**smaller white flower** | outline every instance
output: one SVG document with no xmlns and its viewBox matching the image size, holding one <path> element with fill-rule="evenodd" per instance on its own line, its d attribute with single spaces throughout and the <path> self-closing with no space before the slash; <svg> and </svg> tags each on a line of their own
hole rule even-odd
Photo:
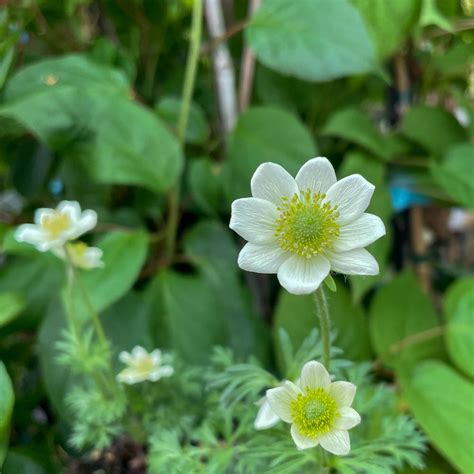
<svg viewBox="0 0 474 474">
<path fill-rule="evenodd" d="M 284 421 L 291 424 L 291 434 L 298 449 L 305 449 L 314 447 L 320 444 L 322 448 L 336 455 L 344 455 L 350 452 L 350 442 L 348 430 L 359 424 L 361 420 L 360 415 L 351 407 L 356 391 L 356 386 L 349 382 L 341 381 L 331 383 L 330 375 L 321 363 L 314 361 L 310 361 L 304 365 L 299 382 L 295 384 L 287 380 L 283 386 L 267 390 L 267 399 L 272 410 Z"/>
<path fill-rule="evenodd" d="M 80 241 L 72 243 L 68 243 L 63 247 L 57 248 L 53 248 L 52 251 L 55 255 L 64 260 L 67 260 L 67 253 L 74 267 L 84 269 L 89 269 L 100 268 L 104 266 L 102 259 L 103 253 L 101 249 L 89 246 L 83 242 Z"/>
<path fill-rule="evenodd" d="M 254 428 L 257 430 L 262 430 L 270 428 L 276 425 L 280 420 L 279 416 L 273 412 L 268 401 L 267 397 L 265 396 L 257 403 L 259 406 L 259 410 L 256 418 L 254 422 Z"/>
<path fill-rule="evenodd" d="M 91 210 L 86 210 L 82 212 L 79 203 L 75 201 L 61 201 L 55 209 L 41 208 L 36 210 L 34 220 L 35 224 L 24 224 L 19 226 L 15 234 L 16 241 L 25 242 L 33 245 L 40 251 L 44 252 L 54 248 L 62 247 L 66 242 L 77 238 L 81 235 L 95 227 L 97 220 L 97 215 L 95 211 Z"/>
<path fill-rule="evenodd" d="M 168 377 L 172 375 L 175 369 L 168 365 L 162 365 L 162 354 L 160 350 L 156 349 L 149 353 L 142 346 L 135 346 L 131 352 L 122 351 L 119 355 L 119 360 L 129 366 L 118 374 L 116 378 L 120 382 L 128 384 L 133 384 L 148 380 L 153 382 L 158 380 L 163 377 Z"/>
</svg>

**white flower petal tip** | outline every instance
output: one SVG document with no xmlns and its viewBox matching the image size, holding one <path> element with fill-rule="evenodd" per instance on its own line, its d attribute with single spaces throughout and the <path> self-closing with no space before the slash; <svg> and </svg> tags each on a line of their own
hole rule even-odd
<svg viewBox="0 0 474 474">
<path fill-rule="evenodd" d="M 94 247 L 90 247 L 86 244 L 80 241 L 77 242 L 67 243 L 63 247 L 57 248 L 53 248 L 52 252 L 57 256 L 63 260 L 71 262 L 74 267 L 86 270 L 104 267 L 104 263 L 102 260 L 103 253 L 101 249 Z"/>
<path fill-rule="evenodd" d="M 239 253 L 238 264 L 243 270 L 260 273 L 277 274 L 280 284 L 292 294 L 306 294 L 314 292 L 331 271 L 352 275 L 376 275 L 379 271 L 378 262 L 363 248 L 385 235 L 385 226 L 379 217 L 365 212 L 371 200 L 375 187 L 360 175 L 354 174 L 338 181 L 330 161 L 323 157 L 316 157 L 305 163 L 300 169 L 295 179 L 280 165 L 273 163 L 263 163 L 256 170 L 251 181 L 252 198 L 237 199 L 232 205 L 232 214 L 229 226 L 249 243 Z"/>
<path fill-rule="evenodd" d="M 276 425 L 280 420 L 279 416 L 274 413 L 265 397 L 264 398 L 258 411 L 256 418 L 254 422 L 254 428 L 257 430 L 261 430 L 268 429 Z"/>
<path fill-rule="evenodd" d="M 135 346 L 130 353 L 125 351 L 120 352 L 118 357 L 121 362 L 127 365 L 115 378 L 120 382 L 128 384 L 133 384 L 145 381 L 150 381 L 155 382 L 165 377 L 169 377 L 173 375 L 174 371 L 173 367 L 169 365 L 161 365 L 161 351 L 157 348 L 149 354 L 142 346 Z"/>
<path fill-rule="evenodd" d="M 40 208 L 35 211 L 34 224 L 27 224 L 20 226 L 15 234 L 16 239 L 21 242 L 25 242 L 35 246 L 38 250 L 42 252 L 63 247 L 66 242 L 75 239 L 81 235 L 95 227 L 97 220 L 97 215 L 95 211 L 89 210 L 82 212 L 79 203 L 75 201 L 61 201 L 55 209 Z"/>
<path fill-rule="evenodd" d="M 336 455 L 346 455 L 350 450 L 350 442 L 348 430 L 358 425 L 361 421 L 360 415 L 350 406 L 355 396 L 356 388 L 353 384 L 343 381 L 331 383 L 330 375 L 324 366 L 316 361 L 310 361 L 303 366 L 300 378 L 297 385 L 287 381 L 281 386 L 267 391 L 266 399 L 274 413 L 282 420 L 291 424 L 291 435 L 298 449 L 308 449 L 319 445 L 324 449 Z"/>
</svg>

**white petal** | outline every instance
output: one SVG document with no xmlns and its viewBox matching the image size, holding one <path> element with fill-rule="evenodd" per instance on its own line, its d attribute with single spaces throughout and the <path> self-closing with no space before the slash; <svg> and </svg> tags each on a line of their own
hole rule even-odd
<svg viewBox="0 0 474 474">
<path fill-rule="evenodd" d="M 334 428 L 337 430 L 347 430 L 352 428 L 358 425 L 361 421 L 361 417 L 353 408 L 349 407 L 343 407 L 339 409 L 340 417 L 335 421 Z"/>
<path fill-rule="evenodd" d="M 161 361 L 162 354 L 160 349 L 154 349 L 150 354 L 150 356 L 154 364 L 159 365 Z"/>
<path fill-rule="evenodd" d="M 341 227 L 340 234 L 334 244 L 334 251 L 339 252 L 348 251 L 357 248 L 365 247 L 386 234 L 385 225 L 379 217 L 368 213 L 363 213 L 362 215 L 352 222 Z"/>
<path fill-rule="evenodd" d="M 367 250 L 360 248 L 344 252 L 339 253 L 331 252 L 326 252 L 326 256 L 329 260 L 331 265 L 331 269 L 336 272 L 348 275 L 377 275 L 379 272 L 379 267 L 377 261 Z"/>
<path fill-rule="evenodd" d="M 262 199 L 252 198 L 244 198 L 236 200 L 232 204 L 232 213 L 229 227 L 245 239 L 253 243 L 262 244 L 274 242 L 276 239 L 275 234 L 276 220 L 278 219 L 279 213 L 275 205 L 268 201 Z"/>
<path fill-rule="evenodd" d="M 293 255 L 282 264 L 278 271 L 278 279 L 281 285 L 289 292 L 293 294 L 307 294 L 316 290 L 329 273 L 330 269 L 329 261 L 323 256 L 316 256 L 309 259 L 304 257 Z"/>
<path fill-rule="evenodd" d="M 294 441 L 296 445 L 299 450 L 311 448 L 316 447 L 319 443 L 318 438 L 310 438 L 301 433 L 301 432 L 295 423 L 291 427 L 291 434 Z"/>
<path fill-rule="evenodd" d="M 293 383 L 287 380 L 283 386 L 282 386 L 267 390 L 266 395 L 269 404 L 274 413 L 278 415 L 283 421 L 290 423 L 292 422 L 291 407 L 291 403 L 298 395 L 302 393 L 300 389 Z"/>
<path fill-rule="evenodd" d="M 124 363 L 127 364 L 132 360 L 132 357 L 130 353 L 125 351 L 121 351 L 118 356 L 119 360 Z"/>
<path fill-rule="evenodd" d="M 74 239 L 85 233 L 95 227 L 97 223 L 97 213 L 92 210 L 85 210 L 82 214 L 77 222 L 73 226 L 70 233 L 68 235 L 70 239 Z"/>
<path fill-rule="evenodd" d="M 327 158 L 323 157 L 316 157 L 305 163 L 300 169 L 295 179 L 298 186 L 301 191 L 305 191 L 308 189 L 315 193 L 326 193 L 332 185 L 334 185 L 337 181 L 336 175 L 333 167 Z"/>
<path fill-rule="evenodd" d="M 251 191 L 253 197 L 268 200 L 276 205 L 280 205 L 282 197 L 290 198 L 295 194 L 299 193 L 298 187 L 293 177 L 280 165 L 273 163 L 263 163 L 256 170 L 251 180 Z"/>
<path fill-rule="evenodd" d="M 238 258 L 238 266 L 244 270 L 257 273 L 263 273 L 268 274 L 277 273 L 280 266 L 291 256 L 288 252 L 282 249 L 276 244 L 264 245 L 260 245 L 252 243 L 247 243 L 240 252 Z"/>
<path fill-rule="evenodd" d="M 139 346 L 135 346 L 132 350 L 131 355 L 132 353 L 133 358 L 138 359 L 148 356 L 148 353 L 143 347 Z"/>
<path fill-rule="evenodd" d="M 44 252 L 50 250 L 54 248 L 59 248 L 64 246 L 65 240 L 64 238 L 60 238 L 55 240 L 50 240 L 46 239 L 42 242 L 37 244 L 36 246 L 38 250 Z"/>
<path fill-rule="evenodd" d="M 361 215 L 367 209 L 375 187 L 364 178 L 358 174 L 354 174 L 344 178 L 333 185 L 327 192 L 326 201 L 330 202 L 332 206 L 337 205 L 340 215 L 338 222 L 342 225 L 350 223 Z"/>
<path fill-rule="evenodd" d="M 277 424 L 280 420 L 279 416 L 275 414 L 271 408 L 269 404 L 265 397 L 265 399 L 258 411 L 257 416 L 254 423 L 254 428 L 257 430 L 261 430 L 270 428 Z"/>
<path fill-rule="evenodd" d="M 128 384 L 133 384 L 141 382 L 145 380 L 145 379 L 141 374 L 137 374 L 132 368 L 127 368 L 123 370 L 116 376 L 116 379 L 120 382 Z"/>
<path fill-rule="evenodd" d="M 95 247 L 89 247 L 86 251 L 84 255 L 84 264 L 85 262 L 84 268 L 90 268 L 88 269 L 103 267 L 104 265 L 101 259 L 104 252 L 100 249 Z"/>
<path fill-rule="evenodd" d="M 338 381 L 332 383 L 329 389 L 329 393 L 334 399 L 339 407 L 350 407 L 354 399 L 356 392 L 356 386 L 350 382 L 342 381 Z"/>
<path fill-rule="evenodd" d="M 69 216 L 72 225 L 76 224 L 79 220 L 81 215 L 81 209 L 80 204 L 76 201 L 61 201 L 57 207 L 57 211 L 62 214 L 66 214 Z"/>
<path fill-rule="evenodd" d="M 320 438 L 320 443 L 323 448 L 332 453 L 336 455 L 344 455 L 349 453 L 350 449 L 350 441 L 348 432 L 343 430 L 339 430 L 330 432 Z"/>
<path fill-rule="evenodd" d="M 173 367 L 169 366 L 163 366 L 156 370 L 156 373 L 158 373 L 159 377 L 169 377 L 173 375 L 174 371 Z"/>
<path fill-rule="evenodd" d="M 15 232 L 15 239 L 19 242 L 23 242 L 32 244 L 36 245 L 44 241 L 47 237 L 43 231 L 36 225 L 32 224 L 24 224 L 19 226 Z"/>
<path fill-rule="evenodd" d="M 330 376 L 328 372 L 322 364 L 315 361 L 311 361 L 306 363 L 303 367 L 300 380 L 299 385 L 304 392 L 308 388 L 322 388 L 326 389 L 330 386 L 331 382 Z"/>
<path fill-rule="evenodd" d="M 34 220 L 35 224 L 40 225 L 42 225 L 44 219 L 46 218 L 50 218 L 50 219 L 56 215 L 56 211 L 54 209 L 46 208 L 38 208 L 35 212 L 34 216 Z"/>
</svg>

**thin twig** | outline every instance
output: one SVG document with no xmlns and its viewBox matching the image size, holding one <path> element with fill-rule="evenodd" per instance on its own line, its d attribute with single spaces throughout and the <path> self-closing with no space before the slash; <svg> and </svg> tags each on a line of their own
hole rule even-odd
<svg viewBox="0 0 474 474">
<path fill-rule="evenodd" d="M 225 33 L 218 37 L 217 37 L 206 43 L 201 47 L 201 54 L 208 54 L 218 47 L 221 43 L 225 42 L 233 36 L 238 33 L 245 29 L 249 22 L 249 19 L 245 19 L 235 23 L 227 29 Z"/>
</svg>

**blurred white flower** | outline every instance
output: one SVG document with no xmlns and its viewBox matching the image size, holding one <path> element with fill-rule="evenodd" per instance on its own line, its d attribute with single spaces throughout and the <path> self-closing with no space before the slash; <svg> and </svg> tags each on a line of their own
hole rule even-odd
<svg viewBox="0 0 474 474">
<path fill-rule="evenodd" d="M 322 448 L 336 455 L 343 455 L 350 452 L 350 442 L 348 430 L 359 424 L 361 419 L 358 413 L 350 407 L 353 401 L 356 391 L 356 386 L 349 382 L 341 381 L 331 383 L 330 377 L 323 365 L 314 361 L 305 364 L 301 373 L 301 377 L 297 384 L 287 381 L 283 386 L 267 390 L 266 395 L 272 411 L 284 421 L 291 424 L 291 434 L 298 449 L 305 449 L 314 447 L 320 444 Z"/>
<path fill-rule="evenodd" d="M 104 266 L 102 259 L 103 253 L 101 249 L 89 246 L 83 242 L 79 241 L 78 242 L 66 243 L 64 247 L 57 248 L 53 248 L 52 252 L 59 257 L 64 260 L 69 256 L 73 266 L 77 268 L 88 269 L 100 268 Z"/>
<path fill-rule="evenodd" d="M 254 428 L 257 430 L 262 430 L 270 428 L 276 425 L 280 420 L 279 416 L 275 414 L 271 408 L 269 403 L 267 397 L 265 396 L 258 402 L 259 410 L 256 418 L 254 422 Z"/>
<path fill-rule="evenodd" d="M 365 212 L 374 191 L 374 186 L 357 173 L 337 181 L 332 164 L 324 156 L 309 160 L 301 167 L 295 179 L 282 166 L 272 163 L 264 163 L 257 168 L 251 180 L 252 197 L 233 201 L 230 227 L 248 242 L 239 254 L 238 265 L 245 270 L 260 273 L 277 273 L 280 284 L 292 294 L 306 294 L 315 291 L 331 270 L 348 275 L 376 275 L 379 271 L 378 264 L 372 255 L 364 248 L 385 234 L 384 224 L 379 217 Z"/>
<path fill-rule="evenodd" d="M 86 210 L 82 212 L 79 203 L 75 201 L 61 201 L 55 209 L 39 208 L 35 213 L 34 224 L 24 224 L 19 226 L 15 234 L 16 241 L 25 242 L 33 245 L 40 251 L 47 251 L 53 248 L 58 248 L 63 246 L 67 241 L 76 239 L 81 235 L 95 227 L 97 220 L 97 215 L 95 211 L 91 210 Z"/>
<path fill-rule="evenodd" d="M 133 384 L 148 380 L 151 381 L 157 381 L 163 377 L 168 377 L 172 375 L 174 371 L 172 367 L 168 365 L 162 365 L 162 355 L 160 350 L 156 349 L 149 353 L 142 346 L 135 346 L 131 352 L 122 351 L 119 355 L 119 360 L 128 366 L 118 374 L 116 378 L 120 382 L 128 384 Z"/>
</svg>

